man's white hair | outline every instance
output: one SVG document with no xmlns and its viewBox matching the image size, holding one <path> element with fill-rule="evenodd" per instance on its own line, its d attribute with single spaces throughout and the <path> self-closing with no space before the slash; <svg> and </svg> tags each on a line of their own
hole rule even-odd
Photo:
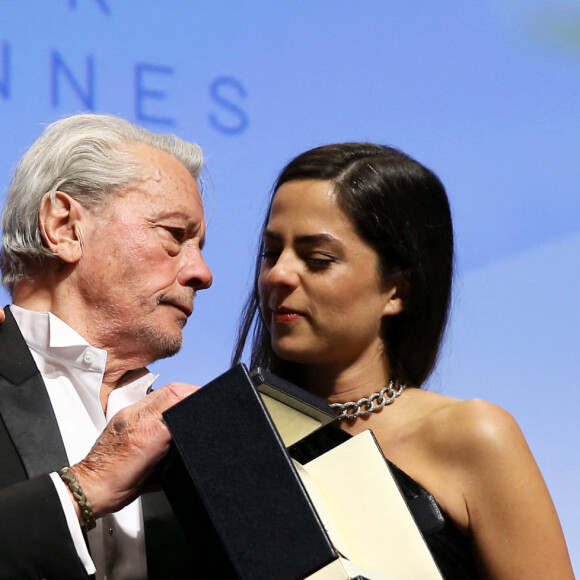
<svg viewBox="0 0 580 580">
<path fill-rule="evenodd" d="M 24 155 L 18 164 L 9 187 L 2 217 L 2 245 L 0 259 L 3 284 L 11 293 L 15 284 L 38 273 L 47 260 L 54 259 L 54 255 L 44 242 L 40 231 L 38 218 L 41 201 L 48 192 L 54 201 L 56 191 L 65 192 L 87 208 L 107 203 L 109 198 L 139 179 L 142 169 L 130 148 L 136 144 L 144 144 L 168 153 L 181 163 L 197 182 L 203 166 L 203 154 L 199 146 L 172 135 L 155 134 L 115 116 L 98 114 L 81 114 L 65 118 L 50 125 Z"/>
</svg>

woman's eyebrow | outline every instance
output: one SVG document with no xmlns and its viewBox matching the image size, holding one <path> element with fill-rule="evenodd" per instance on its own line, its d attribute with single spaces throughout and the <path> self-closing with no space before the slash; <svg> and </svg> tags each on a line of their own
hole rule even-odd
<svg viewBox="0 0 580 580">
<path fill-rule="evenodd" d="M 337 244 L 341 242 L 334 236 L 328 233 L 320 233 L 318 234 L 307 234 L 298 236 L 293 240 L 297 244 L 314 244 L 322 242 Z M 263 238 L 278 241 L 282 241 L 282 235 L 277 232 L 267 229 L 264 233 Z"/>
</svg>

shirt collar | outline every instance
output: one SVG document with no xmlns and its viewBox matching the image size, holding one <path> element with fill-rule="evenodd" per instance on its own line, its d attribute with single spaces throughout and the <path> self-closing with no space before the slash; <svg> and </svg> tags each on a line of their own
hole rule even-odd
<svg viewBox="0 0 580 580">
<path fill-rule="evenodd" d="M 12 304 L 10 309 L 29 348 L 38 352 L 44 357 L 55 357 L 67 359 L 70 365 L 83 367 L 83 357 L 88 347 L 96 357 L 92 365 L 93 369 L 104 372 L 107 358 L 107 351 L 92 346 L 79 334 L 61 319 L 52 313 L 32 311 Z M 132 392 L 132 399 L 138 393 L 143 394 L 151 386 L 159 375 L 154 375 L 145 368 L 131 370 L 131 376 L 129 381 L 123 383 L 119 390 L 127 391 L 127 395 Z"/>
<path fill-rule="evenodd" d="M 90 346 L 86 340 L 63 321 L 59 318 L 50 312 L 38 312 L 25 309 L 12 304 L 10 308 L 26 341 L 29 345 L 43 351 L 51 348 L 82 347 Z"/>
</svg>

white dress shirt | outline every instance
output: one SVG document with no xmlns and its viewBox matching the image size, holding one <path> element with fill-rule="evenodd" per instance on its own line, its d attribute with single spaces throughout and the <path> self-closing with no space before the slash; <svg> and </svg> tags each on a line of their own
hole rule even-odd
<svg viewBox="0 0 580 580">
<path fill-rule="evenodd" d="M 135 373 L 135 378 L 112 391 L 108 399 L 106 415 L 103 411 L 99 397 L 107 359 L 107 351 L 93 347 L 70 327 L 52 313 L 31 311 L 12 305 L 11 310 L 43 378 L 58 424 L 70 466 L 81 461 L 89 452 L 99 435 L 116 412 L 142 398 L 156 377 L 145 369 Z M 66 487 L 57 474 L 51 474 L 60 497 L 77 551 L 89 574 L 96 574 L 97 580 L 139 580 L 147 578 L 143 524 L 140 499 L 136 500 L 118 512 L 98 519 L 96 528 L 88 533 L 91 554 L 87 550 L 73 504 Z"/>
</svg>

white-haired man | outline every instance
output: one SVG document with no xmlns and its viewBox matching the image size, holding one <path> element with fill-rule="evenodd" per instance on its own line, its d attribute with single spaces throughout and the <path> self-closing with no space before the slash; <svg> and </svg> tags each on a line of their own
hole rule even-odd
<svg viewBox="0 0 580 580">
<path fill-rule="evenodd" d="M 3 284 L 11 291 L 12 301 L 0 330 L 0 578 L 9 578 L 127 578 L 182 577 L 186 564 L 176 544 L 181 540 L 160 494 L 146 494 L 139 498 L 155 465 L 168 449 L 170 437 L 160 413 L 198 388 L 182 384 L 167 385 L 144 397 L 154 378 L 144 367 L 152 361 L 175 354 L 182 344 L 182 329 L 191 314 L 196 291 L 209 287 L 213 279 L 201 253 L 205 237 L 204 211 L 197 182 L 203 161 L 199 147 L 172 136 L 155 135 L 120 119 L 103 115 L 76 115 L 50 125 L 20 161 L 12 180 L 4 209 L 1 262 Z"/>
</svg>

